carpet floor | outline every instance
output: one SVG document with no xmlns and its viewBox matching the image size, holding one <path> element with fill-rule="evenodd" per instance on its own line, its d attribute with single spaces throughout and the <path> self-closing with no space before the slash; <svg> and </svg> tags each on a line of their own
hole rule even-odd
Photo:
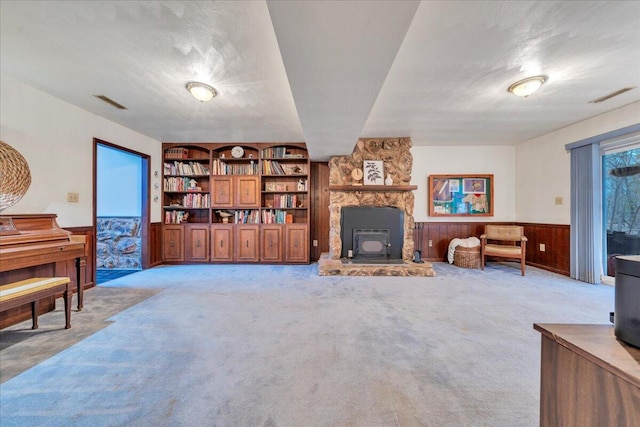
<svg viewBox="0 0 640 427">
<path fill-rule="evenodd" d="M 491 263 L 484 272 L 435 263 L 437 278 L 383 277 L 318 277 L 317 266 L 221 265 L 160 266 L 113 280 L 85 292 L 85 310 L 72 313 L 72 330 L 62 330 L 60 322 L 48 327 L 44 320 L 60 313 L 41 315 L 41 330 L 32 332 L 28 321 L 0 332 L 3 347 L 0 353 L 2 377 L 0 407 L 2 426 L 179 426 L 538 426 L 539 397 L 540 335 L 533 330 L 533 323 L 608 323 L 608 313 L 613 310 L 614 288 L 606 285 L 590 285 L 531 267 L 523 278 L 516 263 Z M 27 347 L 29 340 L 61 341 L 78 334 L 63 350 L 47 356 L 27 370 L 11 368 L 22 358 L 39 351 L 40 343 Z M 116 313 L 94 324 L 92 334 L 79 334 L 93 307 L 108 303 Z M 18 333 L 22 338 L 5 346 L 6 337 Z"/>
<path fill-rule="evenodd" d="M 122 277 L 126 275 L 132 274 L 142 270 L 124 269 L 96 269 L 96 284 L 102 284 L 108 281 L 116 279 Z"/>
</svg>

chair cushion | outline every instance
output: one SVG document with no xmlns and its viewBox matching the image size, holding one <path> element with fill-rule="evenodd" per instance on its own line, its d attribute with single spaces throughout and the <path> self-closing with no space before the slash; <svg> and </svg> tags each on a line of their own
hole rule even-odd
<svg viewBox="0 0 640 427">
<path fill-rule="evenodd" d="M 508 257 L 520 257 L 522 251 L 520 246 L 489 244 L 485 244 L 485 255 L 501 256 Z"/>
</svg>

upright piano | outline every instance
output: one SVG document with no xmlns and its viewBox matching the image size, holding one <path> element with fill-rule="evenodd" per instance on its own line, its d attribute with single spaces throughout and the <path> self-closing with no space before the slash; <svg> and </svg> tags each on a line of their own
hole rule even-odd
<svg viewBox="0 0 640 427">
<path fill-rule="evenodd" d="M 9 215 L 0 215 L 0 284 L 10 283 L 34 277 L 70 277 L 77 291 L 77 306 L 79 312 L 83 306 L 83 294 L 86 263 L 85 250 L 85 236 L 77 236 L 61 228 L 56 222 L 57 214 L 13 214 Z M 0 314 L 0 328 L 8 326 L 30 318 L 31 309 L 29 304 Z M 55 309 L 55 298 L 50 298 L 39 302 L 41 314 Z"/>
</svg>

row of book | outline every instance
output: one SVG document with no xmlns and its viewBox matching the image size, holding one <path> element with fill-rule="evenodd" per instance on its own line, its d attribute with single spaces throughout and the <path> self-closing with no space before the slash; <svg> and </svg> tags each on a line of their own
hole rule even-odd
<svg viewBox="0 0 640 427">
<path fill-rule="evenodd" d="M 276 161 L 268 160 L 262 160 L 262 173 L 268 175 L 287 175 L 280 163 Z"/>
<path fill-rule="evenodd" d="M 182 205 L 186 208 L 210 208 L 211 204 L 210 194 L 196 193 L 190 193 L 192 194 L 187 194 L 183 196 L 182 201 Z"/>
<path fill-rule="evenodd" d="M 236 210 L 234 217 L 234 223 L 241 224 L 260 224 L 260 212 L 257 210 Z"/>
<path fill-rule="evenodd" d="M 165 214 L 165 224 L 180 224 L 187 221 L 188 216 L 189 216 L 188 212 L 177 210 L 174 210 L 170 211 L 166 211 Z"/>
<path fill-rule="evenodd" d="M 248 164 L 244 164 L 240 163 L 228 164 L 220 159 L 215 159 L 212 163 L 212 175 L 258 175 L 258 167 L 257 162 L 252 161 Z"/>
<path fill-rule="evenodd" d="M 263 149 L 261 154 L 263 158 L 284 158 L 286 153 L 286 147 L 273 147 L 269 148 Z"/>
<path fill-rule="evenodd" d="M 196 181 L 187 177 L 170 177 L 164 178 L 163 187 L 165 192 L 202 191 L 202 188 L 198 186 Z"/>
<path fill-rule="evenodd" d="M 210 171 L 208 165 L 203 164 L 198 162 L 176 162 L 170 163 L 164 162 L 164 175 L 209 175 Z"/>
<path fill-rule="evenodd" d="M 267 224 L 280 224 L 293 223 L 293 215 L 282 210 L 262 210 L 262 223 Z"/>
<path fill-rule="evenodd" d="M 283 194 L 281 195 L 277 194 L 273 194 L 272 205 L 275 208 L 291 208 L 300 207 L 298 204 L 298 194 Z"/>
<path fill-rule="evenodd" d="M 165 151 L 165 155 L 164 155 L 166 159 L 184 159 L 188 158 L 188 149 L 179 147 L 173 147 L 175 148 L 170 148 L 166 150 Z"/>
<path fill-rule="evenodd" d="M 266 210 L 261 212 L 257 210 L 239 210 L 235 212 L 234 219 L 234 223 L 239 224 L 257 224 L 261 223 L 266 224 L 288 224 L 293 223 L 293 214 L 287 212 L 282 210 Z M 165 211 L 165 224 L 180 224 L 188 222 L 189 212 L 180 210 Z"/>
</svg>

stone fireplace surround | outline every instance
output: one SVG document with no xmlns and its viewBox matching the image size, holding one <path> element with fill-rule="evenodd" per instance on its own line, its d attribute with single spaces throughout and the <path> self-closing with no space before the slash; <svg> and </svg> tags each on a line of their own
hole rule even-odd
<svg viewBox="0 0 640 427">
<path fill-rule="evenodd" d="M 412 190 L 417 188 L 410 185 L 413 159 L 410 151 L 412 144 L 410 138 L 360 138 L 350 156 L 333 156 L 329 162 L 330 218 L 330 234 L 329 238 L 330 252 L 322 255 L 319 264 L 319 275 L 377 275 L 436 276 L 430 263 L 413 264 L 414 246 L 413 234 L 414 224 L 413 212 L 414 208 L 414 196 Z M 341 255 L 342 250 L 341 227 L 341 208 L 354 206 L 387 207 L 394 207 L 404 211 L 404 240 L 402 250 L 403 265 L 385 265 L 369 266 L 360 264 L 356 265 L 343 262 Z M 390 176 L 393 180 L 393 185 L 388 186 L 356 185 L 352 182 L 351 171 L 355 168 L 362 168 L 363 160 L 382 160 L 384 164 L 384 177 Z"/>
</svg>

